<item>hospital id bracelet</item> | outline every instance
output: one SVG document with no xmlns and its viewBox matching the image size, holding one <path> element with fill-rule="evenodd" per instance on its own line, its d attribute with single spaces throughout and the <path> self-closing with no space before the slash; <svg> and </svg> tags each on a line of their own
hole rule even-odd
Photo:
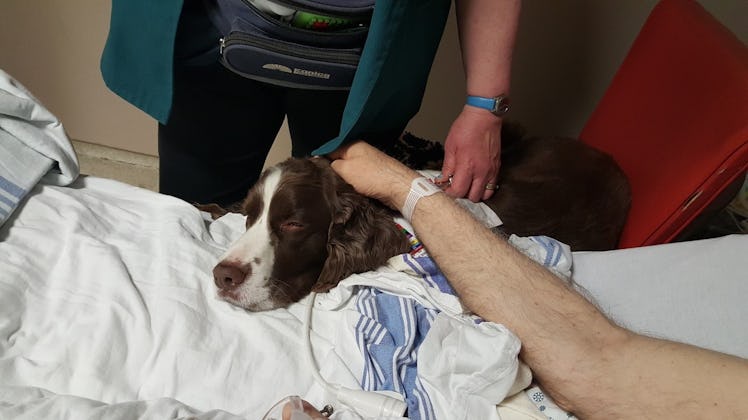
<svg viewBox="0 0 748 420">
<path fill-rule="evenodd" d="M 410 222 L 417 203 L 421 198 L 430 196 L 443 190 L 434 184 L 428 179 L 424 177 L 418 177 L 413 180 L 410 189 L 401 212 L 406 221 Z"/>
</svg>

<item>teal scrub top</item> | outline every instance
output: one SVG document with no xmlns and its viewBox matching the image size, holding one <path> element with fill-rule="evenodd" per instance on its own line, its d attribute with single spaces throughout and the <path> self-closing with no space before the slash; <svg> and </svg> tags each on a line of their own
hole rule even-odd
<svg viewBox="0 0 748 420">
<path fill-rule="evenodd" d="M 451 0 L 376 0 L 369 33 L 349 95 L 342 119 L 339 135 L 313 152 L 317 155 L 330 153 L 344 143 L 356 139 L 369 132 L 382 132 L 404 126 L 419 110 L 428 77 L 450 8 Z M 113 0 L 109 35 L 101 58 L 101 72 L 107 86 L 118 95 L 162 123 L 166 123 L 172 104 L 173 63 L 175 39 L 183 0 Z"/>
</svg>

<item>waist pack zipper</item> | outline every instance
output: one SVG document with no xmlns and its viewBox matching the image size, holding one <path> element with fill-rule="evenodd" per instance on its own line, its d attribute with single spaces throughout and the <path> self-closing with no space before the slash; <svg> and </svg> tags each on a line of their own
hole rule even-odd
<svg viewBox="0 0 748 420">
<path fill-rule="evenodd" d="M 359 61 L 358 50 L 342 50 L 336 51 L 324 50 L 312 47 L 294 45 L 286 43 L 282 44 L 256 37 L 253 37 L 238 33 L 232 33 L 228 37 L 220 39 L 220 53 L 223 57 L 225 49 L 233 45 L 245 45 L 295 56 L 301 58 L 315 60 L 322 60 L 335 63 L 357 66 Z"/>
</svg>

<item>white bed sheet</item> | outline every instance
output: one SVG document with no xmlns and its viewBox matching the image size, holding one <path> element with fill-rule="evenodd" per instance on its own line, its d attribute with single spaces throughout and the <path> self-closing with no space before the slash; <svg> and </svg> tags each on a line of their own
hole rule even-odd
<svg viewBox="0 0 748 420">
<path fill-rule="evenodd" d="M 294 383 L 293 393 L 307 394 L 311 380 L 291 380 L 294 370 L 301 369 L 292 349 L 297 346 L 298 322 L 288 311 L 278 311 L 257 319 L 214 299 L 210 270 L 231 233 L 221 224 L 211 224 L 208 230 L 198 211 L 182 201 L 100 178 L 82 177 L 71 188 L 38 186 L 23 206 L 0 231 L 0 379 L 7 404 L 36 387 L 64 398 L 87 398 L 101 405 L 154 400 L 166 396 L 202 409 L 223 408 L 234 413 L 255 413 L 263 409 L 263 401 L 248 396 L 258 393 L 275 399 L 272 389 L 277 383 Z M 254 345 L 247 331 L 273 328 L 278 347 Z M 236 388 L 246 375 L 264 374 L 266 388 L 261 390 Z M 263 367 L 286 363 L 287 371 L 262 371 Z M 28 392 L 30 404 L 39 404 L 38 399 Z M 51 404 L 47 408 L 64 408 L 65 404 Z M 288 353 L 278 352 L 283 345 L 289 349 Z"/>
<path fill-rule="evenodd" d="M 306 300 L 288 309 L 253 315 L 216 299 L 210 270 L 227 245 L 241 233 L 243 221 L 237 214 L 209 223 L 195 208 L 180 200 L 105 179 L 84 176 L 70 187 L 37 186 L 22 208 L 0 228 L 0 419 L 77 418 L 156 418 L 256 419 L 276 400 L 295 393 L 321 406 L 331 399 L 312 378 L 301 349 L 302 321 Z M 633 329 L 746 357 L 747 332 L 740 324 L 746 317 L 746 277 L 742 259 L 747 253 L 748 237 L 737 236 L 713 240 L 638 249 L 574 255 L 574 279 L 588 290 L 603 310 Z M 450 347 L 456 359 L 438 361 L 446 352 L 431 351 L 429 378 L 422 378 L 424 395 L 429 396 L 432 415 L 460 407 L 463 418 L 499 418 L 494 408 L 522 377 L 516 358 L 519 343 L 512 333 L 494 324 L 475 324 L 471 318 L 461 318 L 459 302 L 439 285 L 429 287 L 403 274 L 410 268 L 402 261 L 378 272 L 350 277 L 331 293 L 319 296 L 315 313 L 314 349 L 325 376 L 349 387 L 357 387 L 370 360 L 362 359 L 357 336 L 350 332 L 361 319 L 352 295 L 361 293 L 357 285 L 375 285 L 395 296 L 407 297 L 412 306 L 399 306 L 411 316 L 424 316 L 440 328 L 439 344 L 425 342 L 425 346 L 464 341 L 466 348 Z M 487 380 L 479 386 L 463 387 L 458 394 L 439 383 L 442 368 L 473 385 L 469 373 Z M 359 418 L 342 407 L 335 418 Z M 698 315 L 706 303 L 708 315 Z"/>
<path fill-rule="evenodd" d="M 243 217 L 233 214 L 212 222 L 185 201 L 106 179 L 82 176 L 70 187 L 38 185 L 25 202 L 0 229 L 0 418 L 177 418 L 198 414 L 204 418 L 257 418 L 277 400 L 296 393 L 318 405 L 334 401 L 315 381 L 304 358 L 302 321 L 309 299 L 281 310 L 252 314 L 216 299 L 211 270 L 221 253 L 243 231 Z M 526 382 L 517 359 L 520 343 L 514 335 L 500 325 L 477 322 L 465 314 L 445 282 L 412 260 L 392 258 L 391 265 L 375 272 L 351 276 L 332 292 L 318 296 L 314 313 L 314 350 L 325 377 L 335 383 L 354 388 L 365 382 L 367 389 L 411 390 L 420 418 L 444 418 L 444 412 L 458 412 L 466 418 L 499 418 L 495 408 L 520 380 Z M 438 326 L 442 339 L 454 343 L 449 350 L 455 357 L 446 360 L 438 350 L 419 358 L 431 368 L 422 378 L 406 373 L 417 353 L 431 344 L 424 337 L 431 326 Z M 374 321 L 378 311 L 401 311 L 404 327 Z M 358 418 L 354 413 L 338 405 L 337 419 Z M 444 387 L 462 383 L 455 392 Z M 387 356 L 398 361 L 387 367 Z M 362 342 L 370 353 L 362 357 Z M 398 373 L 398 379 L 391 379 L 390 370 Z M 377 286 L 384 294 L 364 286 Z M 389 339 L 400 340 L 395 349 Z"/>
<path fill-rule="evenodd" d="M 646 335 L 668 339 L 748 358 L 748 250 L 748 235 L 731 235 L 718 238 L 604 252 L 578 252 L 574 254 L 574 280 L 584 288 L 603 311 L 623 326 Z"/>
</svg>

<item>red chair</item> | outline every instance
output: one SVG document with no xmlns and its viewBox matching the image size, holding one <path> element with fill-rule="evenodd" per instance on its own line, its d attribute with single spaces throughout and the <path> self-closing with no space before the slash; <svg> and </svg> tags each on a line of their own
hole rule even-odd
<svg viewBox="0 0 748 420">
<path fill-rule="evenodd" d="M 678 239 L 692 222 L 723 196 L 730 185 L 740 185 L 748 166 L 748 48 L 699 4 L 691 0 L 663 0 L 654 8 L 608 88 L 580 135 L 583 141 L 612 155 L 629 178 L 632 190 L 632 205 L 619 245 L 623 248 L 665 243 Z"/>
</svg>

